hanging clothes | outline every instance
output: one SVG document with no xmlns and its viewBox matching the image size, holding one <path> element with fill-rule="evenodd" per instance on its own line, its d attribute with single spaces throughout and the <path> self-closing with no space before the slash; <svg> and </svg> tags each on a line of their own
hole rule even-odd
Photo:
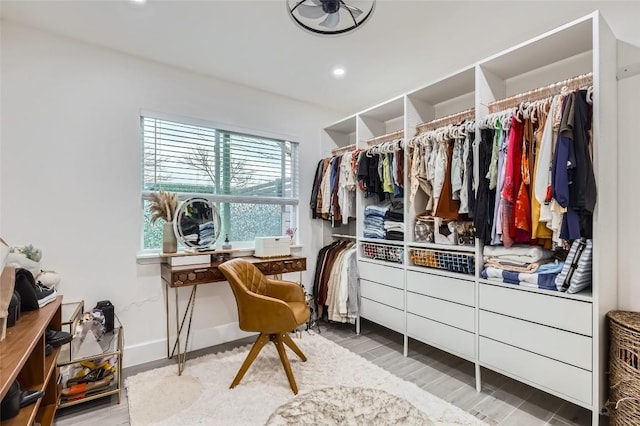
<svg viewBox="0 0 640 426">
<path fill-rule="evenodd" d="M 434 212 L 434 216 L 445 219 L 458 220 L 460 217 L 458 211 L 460 207 L 460 201 L 453 199 L 452 180 L 451 178 L 452 172 L 454 142 L 451 140 L 441 143 L 439 149 L 442 153 L 442 158 L 437 160 L 438 166 L 444 170 L 436 172 L 442 175 L 442 184 L 438 195 L 435 197 L 437 187 L 434 190 L 434 196 L 436 199 L 436 207 Z M 440 161 L 444 161 L 444 164 L 440 164 Z"/>
<path fill-rule="evenodd" d="M 357 316 L 358 287 L 357 257 L 353 242 L 338 240 L 320 249 L 318 257 L 314 279 L 314 300 L 317 306 L 318 318 L 322 317 L 325 312 L 329 320 L 344 322 L 353 322 Z"/>
<path fill-rule="evenodd" d="M 493 129 L 483 129 L 480 134 L 480 139 L 477 147 L 478 159 L 478 174 L 479 178 L 474 216 L 474 223 L 477 238 L 487 244 L 491 242 L 491 232 L 494 206 L 496 194 L 495 189 L 489 189 L 489 180 L 486 176 L 489 170 L 491 159 L 493 136 Z"/>
<path fill-rule="evenodd" d="M 543 133 L 547 123 L 548 111 L 546 114 L 543 110 L 538 116 L 538 126 L 534 133 L 533 161 L 531 182 L 531 196 L 530 194 L 531 207 L 532 238 L 540 240 L 550 240 L 552 235 L 551 229 L 547 228 L 545 223 L 540 220 L 541 203 L 536 194 L 537 175 L 539 167 L 541 149 Z M 550 247 L 550 244 L 545 242 L 544 245 Z"/>
</svg>

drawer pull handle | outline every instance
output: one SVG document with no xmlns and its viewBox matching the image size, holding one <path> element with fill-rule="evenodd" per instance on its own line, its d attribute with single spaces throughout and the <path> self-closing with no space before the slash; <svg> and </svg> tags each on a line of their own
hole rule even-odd
<svg viewBox="0 0 640 426">
<path fill-rule="evenodd" d="M 206 272 L 209 270 L 206 268 L 202 268 L 204 269 L 194 269 L 193 272 L 197 273 L 202 272 Z"/>
</svg>

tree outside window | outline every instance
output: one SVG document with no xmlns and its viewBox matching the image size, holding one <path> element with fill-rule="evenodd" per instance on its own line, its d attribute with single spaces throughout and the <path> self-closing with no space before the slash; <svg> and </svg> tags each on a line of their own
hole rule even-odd
<svg viewBox="0 0 640 426">
<path fill-rule="evenodd" d="M 258 236 L 284 235 L 284 230 L 295 225 L 298 200 L 298 143 L 221 130 L 211 127 L 189 124 L 143 116 L 141 122 L 143 145 L 143 231 L 142 242 L 143 250 L 153 250 L 161 248 L 162 234 L 162 223 L 151 225 L 148 204 L 148 194 L 161 189 L 178 193 L 181 200 L 194 196 L 204 196 L 213 200 L 219 211 L 222 223 L 221 236 L 229 235 L 230 240 L 238 242 L 252 241 Z"/>
</svg>

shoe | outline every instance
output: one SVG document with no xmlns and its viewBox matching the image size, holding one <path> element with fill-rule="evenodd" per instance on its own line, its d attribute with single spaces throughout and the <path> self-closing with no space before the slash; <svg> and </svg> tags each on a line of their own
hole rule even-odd
<svg viewBox="0 0 640 426">
<path fill-rule="evenodd" d="M 45 356 L 49 356 L 51 353 L 53 349 L 53 346 L 51 344 L 47 343 L 45 345 Z"/>
<path fill-rule="evenodd" d="M 31 390 L 27 391 L 22 391 L 20 397 L 20 408 L 22 408 L 26 406 L 34 403 L 44 395 L 44 391 L 38 391 Z"/>
<path fill-rule="evenodd" d="M 80 377 L 75 377 L 67 379 L 67 387 L 71 387 L 72 385 L 93 382 L 101 380 L 105 377 L 112 373 L 111 371 L 104 368 L 98 368 L 94 370 L 91 370 L 86 374 Z"/>
<path fill-rule="evenodd" d="M 109 387 L 114 376 L 113 375 L 109 375 L 97 381 L 73 385 L 67 388 L 62 389 L 61 394 L 65 397 L 71 397 L 79 394 L 83 394 L 85 395 L 89 393 L 98 391 Z"/>
<path fill-rule="evenodd" d="M 39 309 L 38 296 L 36 293 L 35 281 L 31 272 L 23 268 L 17 268 L 15 274 L 15 290 L 19 293 L 21 301 L 21 311 L 31 311 Z"/>
<path fill-rule="evenodd" d="M 70 342 L 73 338 L 71 334 L 66 332 L 61 331 L 57 331 L 49 329 L 45 331 L 45 341 L 53 347 L 58 347 Z"/>
<path fill-rule="evenodd" d="M 40 308 L 51 302 L 55 300 L 57 296 L 55 289 L 50 289 L 38 283 L 39 284 L 35 284 L 35 290 L 38 302 Z"/>
</svg>

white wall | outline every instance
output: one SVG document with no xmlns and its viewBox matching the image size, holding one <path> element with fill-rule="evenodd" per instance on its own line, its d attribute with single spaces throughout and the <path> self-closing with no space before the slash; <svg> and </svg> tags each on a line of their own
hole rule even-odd
<svg viewBox="0 0 640 426">
<path fill-rule="evenodd" d="M 66 301 L 85 300 L 85 308 L 92 308 L 97 300 L 109 299 L 116 305 L 116 312 L 125 327 L 125 366 L 165 357 L 165 311 L 159 264 L 144 265 L 136 262 L 140 241 L 141 217 L 141 153 L 139 118 L 141 109 L 214 121 L 218 123 L 289 136 L 301 142 L 300 240 L 305 244 L 302 254 L 308 256 L 308 271 L 304 277 L 307 283 L 312 275 L 320 242 L 314 242 L 311 235 L 320 233 L 321 224 L 310 219 L 308 204 L 313 176 L 320 153 L 320 132 L 323 126 L 340 118 L 333 113 L 296 101 L 157 64 L 79 42 L 57 37 L 14 24 L 2 22 L 2 69 L 0 195 L 0 232 L 11 245 L 31 243 L 43 249 L 43 267 L 57 270 L 63 276 L 59 289 Z M 243 335 L 238 329 L 235 302 L 227 283 L 199 286 L 191 349 L 233 340 Z"/>
<path fill-rule="evenodd" d="M 640 311 L 640 284 L 636 267 L 638 263 L 639 244 L 638 233 L 638 213 L 640 209 L 640 201 L 638 184 L 640 157 L 640 107 L 639 101 L 640 94 L 640 48 L 624 43 L 619 43 L 618 48 L 618 144 L 618 181 L 619 185 L 618 190 L 618 299 L 619 309 L 623 310 Z"/>
</svg>

